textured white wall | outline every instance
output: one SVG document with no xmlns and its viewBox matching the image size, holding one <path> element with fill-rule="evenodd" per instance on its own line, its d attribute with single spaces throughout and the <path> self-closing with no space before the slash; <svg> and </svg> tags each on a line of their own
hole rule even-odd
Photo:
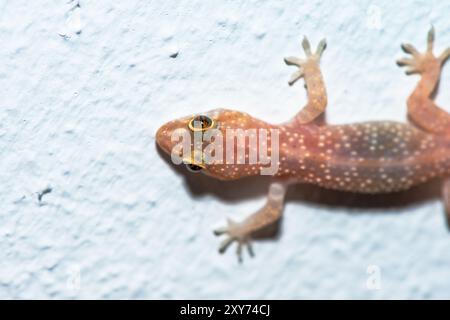
<svg viewBox="0 0 450 320">
<path fill-rule="evenodd" d="M 405 76 L 393 61 L 402 55 L 398 44 L 408 40 L 423 49 L 430 22 L 436 26 L 438 50 L 450 45 L 449 1 L 197 1 L 117 1 L 103 0 L 81 1 L 79 8 L 66 1 L 0 0 L 0 204 L 0 298 L 450 298 L 450 234 L 445 225 L 438 184 L 431 184 L 408 193 L 385 197 L 360 197 L 299 186 L 290 191 L 279 238 L 255 243 L 256 257 L 239 266 L 233 250 L 222 256 L 217 253 L 218 240 L 211 231 L 224 223 L 226 216 L 245 217 L 263 203 L 267 182 L 258 178 L 235 183 L 222 183 L 176 169 L 155 148 L 154 133 L 163 122 L 183 115 L 223 106 L 243 110 L 257 117 L 280 122 L 292 117 L 306 100 L 301 83 L 290 89 L 286 83 L 294 69 L 285 66 L 282 57 L 302 54 L 299 41 L 305 33 L 315 45 L 323 36 L 329 40 L 322 64 L 329 93 L 328 121 L 335 123 L 385 119 L 405 121 L 405 101 L 418 78 Z M 445 69 L 438 103 L 450 106 L 450 72 Z M 367 289 L 368 270 L 381 277 L 380 290 Z M 53 190 L 38 202 L 36 194 L 49 187 Z"/>
</svg>

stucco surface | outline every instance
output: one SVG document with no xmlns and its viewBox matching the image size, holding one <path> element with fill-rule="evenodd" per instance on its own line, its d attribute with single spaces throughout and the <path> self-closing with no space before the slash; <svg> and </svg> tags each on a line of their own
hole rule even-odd
<svg viewBox="0 0 450 320">
<path fill-rule="evenodd" d="M 411 42 L 423 50 L 430 22 L 436 27 L 438 51 L 450 45 L 450 3 L 446 1 L 142 1 L 81 1 L 78 8 L 75 2 L 51 1 L 0 0 L 0 298 L 418 298 L 450 298 L 450 233 L 446 227 L 438 183 L 432 183 L 408 193 L 384 197 L 362 197 L 299 186 L 291 189 L 278 237 L 255 242 L 256 257 L 238 264 L 233 248 L 223 256 L 217 253 L 218 240 L 210 231 L 224 224 L 227 216 L 239 219 L 255 211 L 263 203 L 268 180 L 258 178 L 224 183 L 177 169 L 155 148 L 155 132 L 162 123 L 174 118 L 219 107 L 239 109 L 263 119 L 281 123 L 294 115 L 306 99 L 301 82 L 290 89 L 286 83 L 294 69 L 285 66 L 282 57 L 301 54 L 300 39 L 307 34 L 314 45 L 324 36 L 329 43 L 321 63 L 329 94 L 328 122 L 339 123 L 384 119 L 406 121 L 406 100 L 418 77 L 406 77 L 393 61 L 402 56 L 399 45 L 403 41 Z M 437 101 L 444 106 L 450 106 L 450 72 L 445 69 Z M 38 202 L 38 193 L 51 188 Z"/>
</svg>

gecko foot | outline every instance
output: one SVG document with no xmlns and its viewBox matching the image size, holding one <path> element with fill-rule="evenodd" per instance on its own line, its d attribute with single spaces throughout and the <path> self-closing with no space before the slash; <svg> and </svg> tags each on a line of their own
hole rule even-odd
<svg viewBox="0 0 450 320">
<path fill-rule="evenodd" d="M 302 45 L 306 55 L 306 59 L 302 59 L 295 57 L 287 57 L 283 59 L 287 65 L 294 65 L 300 68 L 294 73 L 289 81 L 288 80 L 289 85 L 293 85 L 295 82 L 303 77 L 307 71 L 308 64 L 312 64 L 317 65 L 320 61 L 320 59 L 326 47 L 326 40 L 324 39 L 320 41 L 318 45 L 315 53 L 312 53 L 311 48 L 309 41 L 306 36 L 305 36 L 302 42 Z"/>
<path fill-rule="evenodd" d="M 219 245 L 219 252 L 224 253 L 231 244 L 236 241 L 237 243 L 237 254 L 239 262 L 242 262 L 242 247 L 246 246 L 250 256 L 254 256 L 254 254 L 250 240 L 250 235 L 244 223 L 239 223 L 227 218 L 228 226 L 214 230 L 214 233 L 217 237 L 225 233 L 228 237 Z"/>
<path fill-rule="evenodd" d="M 400 66 L 406 66 L 408 67 L 405 73 L 408 75 L 420 73 L 420 74 L 424 73 L 429 72 L 436 68 L 439 70 L 440 66 L 450 57 L 450 48 L 447 48 L 439 57 L 435 57 L 433 53 L 433 48 L 435 37 L 435 32 L 433 26 L 428 33 L 427 40 L 427 51 L 423 54 L 418 51 L 413 45 L 409 44 L 402 44 L 401 47 L 405 53 L 412 55 L 412 58 L 403 58 L 398 60 L 397 63 Z"/>
</svg>

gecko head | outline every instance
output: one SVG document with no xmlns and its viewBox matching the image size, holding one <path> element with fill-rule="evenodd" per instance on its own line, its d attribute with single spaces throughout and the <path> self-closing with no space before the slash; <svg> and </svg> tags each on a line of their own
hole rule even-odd
<svg viewBox="0 0 450 320">
<path fill-rule="evenodd" d="M 256 128 L 264 123 L 253 118 L 248 114 L 236 111 L 224 109 L 215 109 L 210 111 L 192 115 L 173 120 L 161 126 L 156 133 L 156 142 L 161 149 L 167 154 L 171 156 L 171 159 L 174 164 L 184 164 L 189 171 L 200 172 L 222 180 L 232 180 L 251 173 L 239 164 L 231 164 L 227 162 L 226 134 L 228 129 L 239 129 Z M 231 152 L 235 152 L 234 147 Z"/>
</svg>

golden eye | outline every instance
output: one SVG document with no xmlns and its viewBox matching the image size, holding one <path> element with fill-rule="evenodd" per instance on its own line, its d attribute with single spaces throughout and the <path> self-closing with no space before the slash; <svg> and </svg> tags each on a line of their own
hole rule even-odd
<svg viewBox="0 0 450 320">
<path fill-rule="evenodd" d="M 190 171 L 195 173 L 199 172 L 204 169 L 204 166 L 200 165 L 187 163 L 186 166 L 186 168 Z"/>
<path fill-rule="evenodd" d="M 190 158 L 183 158 L 183 162 L 188 170 L 192 172 L 200 172 L 201 170 L 205 169 L 205 167 L 203 163 L 203 155 L 202 153 L 198 154 L 195 150 L 193 155 L 192 153 Z"/>
<path fill-rule="evenodd" d="M 198 115 L 191 119 L 188 125 L 189 129 L 192 131 L 205 131 L 213 127 L 214 125 L 214 120 L 209 117 L 205 115 Z"/>
</svg>

